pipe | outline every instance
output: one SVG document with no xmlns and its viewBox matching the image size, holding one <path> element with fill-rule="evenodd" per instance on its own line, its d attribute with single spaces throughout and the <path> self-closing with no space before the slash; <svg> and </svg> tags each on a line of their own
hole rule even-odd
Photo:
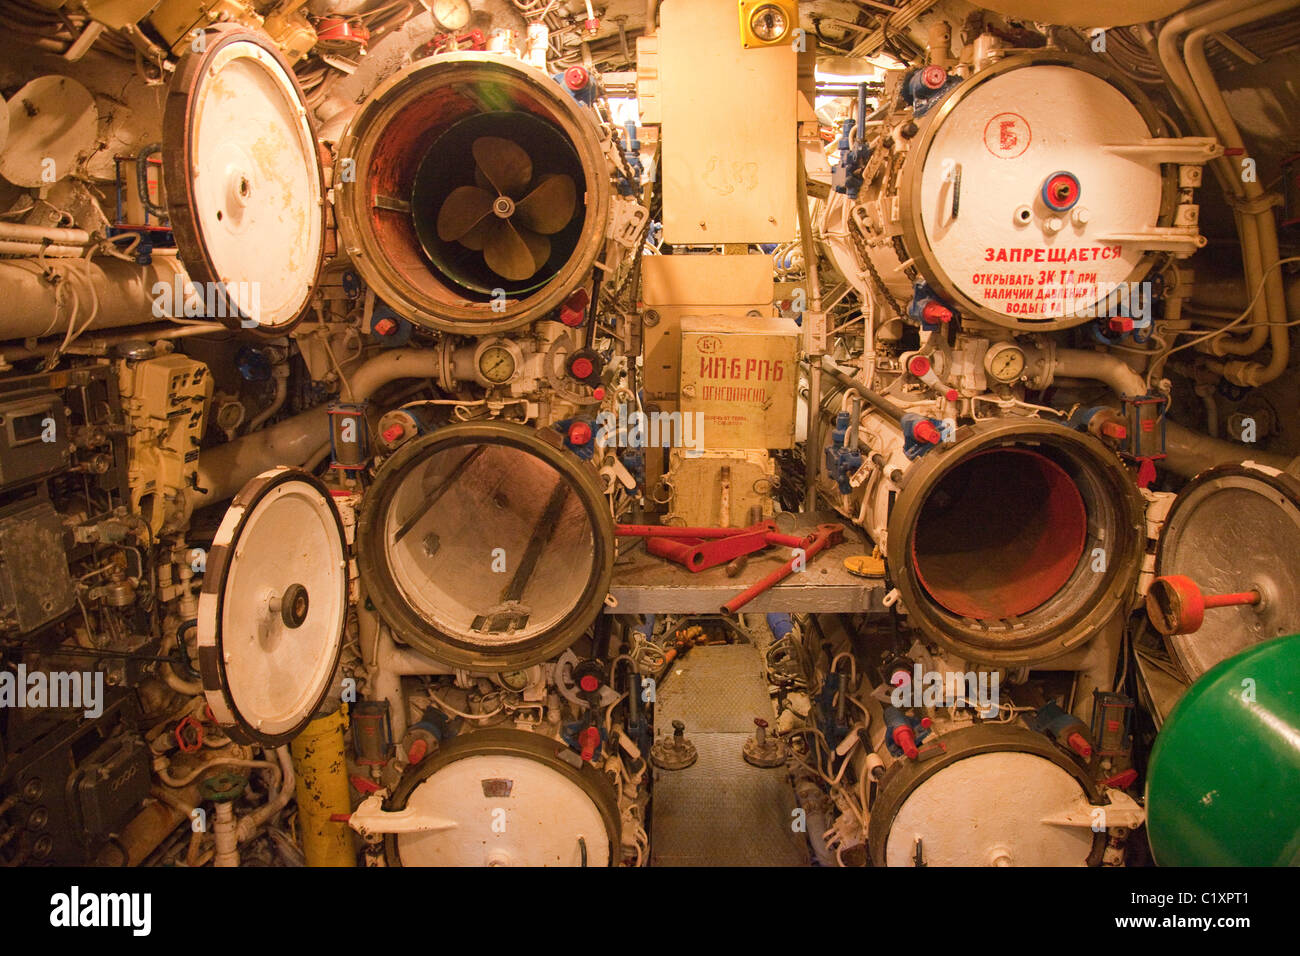
<svg viewBox="0 0 1300 956">
<path fill-rule="evenodd" d="M 366 401 L 383 386 L 391 382 L 405 378 L 440 378 L 443 361 L 440 350 L 392 349 L 370 359 L 349 375 L 348 379 L 343 385 L 343 394 L 348 395 L 347 401 L 357 403 Z"/>
<path fill-rule="evenodd" d="M 271 426 L 201 452 L 198 465 L 198 485 L 203 491 L 191 488 L 185 493 L 191 510 L 226 500 L 235 495 L 246 482 L 266 469 L 280 465 L 299 467 L 312 460 L 319 462 L 330 446 L 330 426 L 325 408 L 315 407 Z M 349 376 L 342 387 L 352 403 L 364 403 L 383 386 L 404 378 L 437 378 L 442 358 L 436 350 L 401 349 L 387 351 L 365 362 Z"/>
<path fill-rule="evenodd" d="M 352 812 L 344 744 L 345 719 L 340 708 L 332 713 L 315 718 L 290 744 L 297 776 L 296 794 L 301 842 L 308 867 L 354 867 L 356 862 L 350 827 L 340 819 Z"/>
<path fill-rule="evenodd" d="M 83 229 L 60 227 L 48 227 L 16 223 L 0 222 L 0 239 L 40 244 L 44 242 L 48 242 L 65 245 L 85 246 L 90 240 L 90 234 Z"/>
<path fill-rule="evenodd" d="M 138 812 L 123 829 L 117 842 L 102 849 L 94 862 L 99 866 L 138 866 L 180 825 L 191 820 L 191 814 L 199 800 L 198 787 L 190 787 L 176 795 L 156 785 L 149 790 L 153 801 L 144 803 Z M 125 862 L 120 860 L 123 850 L 126 854 Z"/>
<path fill-rule="evenodd" d="M 169 688 L 180 694 L 191 697 L 201 695 L 204 691 L 201 681 L 188 681 L 183 678 L 175 671 L 173 662 L 166 662 L 159 668 L 162 677 Z M 167 657 L 172 649 L 179 644 L 179 631 L 182 624 L 178 623 L 175 627 L 169 626 L 164 629 L 164 635 L 159 650 L 159 656 Z"/>
<path fill-rule="evenodd" d="M 902 408 L 880 394 L 868 388 L 846 373 L 828 357 L 822 357 L 821 369 L 842 385 L 854 391 L 879 411 L 901 426 L 902 418 L 905 413 Z"/>
<path fill-rule="evenodd" d="M 130 341 L 154 342 L 229 331 L 225 326 L 219 323 L 196 322 L 192 324 L 178 325 L 168 323 L 162 326 L 152 325 L 128 332 L 96 336 L 82 336 L 67 348 L 62 350 L 64 354 L 87 355 L 106 355 L 112 346 Z M 0 369 L 14 361 L 49 355 L 60 350 L 61 339 L 31 348 L 21 347 L 11 349 L 0 346 Z"/>
<path fill-rule="evenodd" d="M 84 249 L 77 246 L 13 240 L 0 240 L 0 254 L 11 256 L 36 257 L 43 256 L 48 259 L 53 258 L 81 258 L 84 254 Z"/>
<path fill-rule="evenodd" d="M 1160 463 L 1176 474 L 1189 478 L 1215 465 L 1250 461 L 1293 474 L 1300 458 L 1255 450 L 1243 445 L 1211 437 L 1178 424 L 1166 418 L 1164 422 L 1166 442 L 1166 458 Z"/>
<path fill-rule="evenodd" d="M 137 325 L 153 315 L 155 286 L 161 283 L 172 289 L 176 275 L 185 275 L 176 257 L 155 251 L 150 265 L 144 266 L 111 257 L 83 261 L 84 265 L 67 271 L 64 279 L 82 300 L 81 312 L 88 313 L 91 296 L 86 288 L 87 279 L 92 284 L 99 300 L 99 309 L 90 328 L 103 329 Z M 67 314 L 66 294 L 60 296 L 56 307 L 56 287 L 45 278 L 45 268 L 34 258 L 0 261 L 0 286 L 5 292 L 0 298 L 0 340 L 37 338 L 65 332 L 70 318 Z M 85 315 L 70 317 L 80 324 L 85 322 Z"/>
<path fill-rule="evenodd" d="M 287 363 L 281 362 L 273 366 L 272 370 L 275 381 L 275 390 L 272 402 L 250 422 L 246 429 L 246 433 L 255 432 L 282 408 L 287 397 L 287 391 L 289 372 Z"/>
<path fill-rule="evenodd" d="M 1053 376 L 1092 379 L 1103 382 L 1122 399 L 1128 400 L 1145 395 L 1148 390 L 1144 378 L 1116 354 L 1085 350 L 1059 349 L 1055 351 Z"/>
<path fill-rule="evenodd" d="M 1245 181 L 1234 175 L 1245 202 L 1233 209 L 1255 221 L 1259 249 L 1259 267 L 1264 283 L 1264 309 L 1269 325 L 1252 330 L 1251 341 L 1259 331 L 1267 330 L 1271 352 L 1269 364 L 1233 361 L 1227 362 L 1223 373 L 1229 380 L 1241 385 L 1258 386 L 1277 379 L 1286 369 L 1290 356 L 1290 348 L 1283 277 L 1276 266 L 1280 257 L 1274 214 L 1263 187 L 1257 180 Z M 1226 149 L 1245 149 L 1245 143 L 1209 67 L 1205 54 L 1205 42 L 1208 35 L 1296 8 L 1300 0 L 1274 0 L 1231 12 L 1193 30 L 1185 39 L 1184 52 L 1187 68 L 1217 134 Z"/>
<path fill-rule="evenodd" d="M 251 434 L 201 451 L 197 469 L 197 488 L 187 488 L 186 497 L 191 510 L 228 499 L 237 493 L 247 481 L 269 468 L 279 465 L 298 466 L 307 461 L 323 444 L 328 446 L 330 437 L 328 416 L 323 408 L 316 407 Z"/>
<path fill-rule="evenodd" d="M 817 501 L 817 479 L 821 455 L 820 437 L 821 365 L 819 360 L 824 351 L 824 344 L 809 327 L 811 316 L 824 325 L 819 333 L 822 338 L 825 334 L 825 317 L 821 312 L 821 289 L 810 217 L 806 167 L 801 146 L 796 150 L 798 221 L 806 275 L 810 289 L 810 308 L 803 316 L 805 351 L 810 355 L 807 432 L 805 440 L 805 489 L 804 510 L 811 512 L 815 510 Z"/>
<path fill-rule="evenodd" d="M 1254 327 L 1240 340 L 1219 336 L 1204 345 L 1213 355 L 1251 355 L 1269 341 L 1272 353 L 1268 365 L 1233 360 L 1224 364 L 1222 374 L 1237 384 L 1256 386 L 1278 378 L 1289 362 L 1289 338 L 1286 328 L 1286 304 L 1280 276 L 1273 276 L 1278 256 L 1276 228 L 1271 208 L 1259 183 L 1245 183 L 1226 157 L 1214 162 L 1212 167 L 1234 209 L 1242 246 L 1243 263 L 1248 288 L 1255 288 L 1263 279 L 1266 293 L 1252 310 Z M 1244 144 L 1205 59 L 1204 46 L 1207 35 L 1297 7 L 1297 0 L 1275 0 L 1241 9 L 1238 0 L 1216 0 L 1170 18 L 1157 37 L 1157 54 L 1186 113 L 1202 134 L 1215 136 L 1228 148 L 1244 148 Z M 1178 36 L 1189 32 L 1184 49 L 1185 66 L 1178 56 Z"/>
<path fill-rule="evenodd" d="M 214 867 L 239 867 L 239 857 L 237 830 L 238 826 L 230 802 L 223 800 L 215 804 L 214 838 L 215 842 L 215 850 Z"/>
<path fill-rule="evenodd" d="M 1185 427 L 1166 418 L 1164 422 L 1166 445 L 1166 457 L 1161 464 L 1178 475 L 1191 477 L 1212 465 L 1250 460 L 1285 471 L 1293 460 L 1287 456 L 1252 450 L 1241 445 L 1214 438 Z M 1115 354 L 1082 350 L 1059 349 L 1055 352 L 1054 376 L 1094 379 L 1108 385 L 1120 398 L 1131 398 L 1146 394 L 1146 384 L 1142 376 Z"/>
<path fill-rule="evenodd" d="M 256 833 L 266 823 L 275 817 L 289 802 L 295 790 L 296 778 L 290 751 L 288 746 L 280 746 L 275 751 L 281 771 L 278 791 L 262 806 L 240 818 L 236 831 L 239 842 L 244 842 Z"/>
</svg>

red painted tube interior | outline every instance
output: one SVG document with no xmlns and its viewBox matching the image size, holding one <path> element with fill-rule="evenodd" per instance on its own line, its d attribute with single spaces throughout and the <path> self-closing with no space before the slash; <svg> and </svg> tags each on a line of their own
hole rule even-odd
<svg viewBox="0 0 1300 956">
<path fill-rule="evenodd" d="M 919 514 L 911 546 L 915 574 L 926 591 L 938 604 L 955 614 L 979 620 L 997 620 L 1026 614 L 1051 599 L 1067 582 L 1083 557 L 1087 528 L 1087 511 L 1076 483 L 1060 465 L 1036 451 L 1019 448 L 1000 448 L 976 454 L 953 467 L 930 493 Z"/>
</svg>

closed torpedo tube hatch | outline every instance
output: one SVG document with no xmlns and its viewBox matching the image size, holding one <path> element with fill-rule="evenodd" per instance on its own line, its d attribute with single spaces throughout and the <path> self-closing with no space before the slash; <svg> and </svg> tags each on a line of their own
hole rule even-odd
<svg viewBox="0 0 1300 956">
<path fill-rule="evenodd" d="M 422 61 L 387 80 L 364 103 L 339 142 L 334 182 L 342 249 L 381 299 L 418 326 L 473 335 L 515 329 L 548 314 L 589 277 L 604 241 L 611 203 L 609 170 L 599 130 L 588 114 L 551 78 L 527 65 L 491 54 L 451 53 Z"/>
</svg>

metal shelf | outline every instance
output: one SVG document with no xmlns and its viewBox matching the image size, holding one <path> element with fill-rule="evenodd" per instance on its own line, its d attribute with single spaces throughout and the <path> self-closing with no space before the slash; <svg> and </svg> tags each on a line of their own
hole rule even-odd
<svg viewBox="0 0 1300 956">
<path fill-rule="evenodd" d="M 775 546 L 751 557 L 745 569 L 735 577 L 727 577 L 724 566 L 693 574 L 682 566 L 647 553 L 641 540 L 621 539 L 622 552 L 617 560 L 610 590 L 618 605 L 605 610 L 613 614 L 718 613 L 722 604 L 790 559 L 789 549 Z M 845 541 L 813 557 L 803 573 L 796 573 L 744 606 L 740 613 L 790 612 L 853 613 L 883 610 L 883 582 L 854 576 L 844 568 L 844 558 L 871 553 L 872 545 L 859 530 L 840 516 L 826 513 L 777 516 L 783 533 L 809 534 L 818 523 L 837 522 L 845 525 Z"/>
</svg>

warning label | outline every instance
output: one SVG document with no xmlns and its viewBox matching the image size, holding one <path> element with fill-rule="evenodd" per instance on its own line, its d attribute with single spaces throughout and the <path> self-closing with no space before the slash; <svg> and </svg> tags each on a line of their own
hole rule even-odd
<svg viewBox="0 0 1300 956">
<path fill-rule="evenodd" d="M 1024 268 L 1015 270 L 1004 268 L 973 272 L 968 277 L 968 287 L 975 297 L 999 311 L 1011 315 L 1051 317 L 1070 313 L 1075 305 L 1094 301 L 1099 295 L 1099 281 L 1106 282 L 1095 268 L 1089 269 L 1086 264 L 1110 262 L 1122 258 L 1122 247 L 1117 244 L 1068 248 L 986 247 L 982 261 L 987 263 L 1054 264 L 1078 264 L 1075 268 Z"/>
</svg>

